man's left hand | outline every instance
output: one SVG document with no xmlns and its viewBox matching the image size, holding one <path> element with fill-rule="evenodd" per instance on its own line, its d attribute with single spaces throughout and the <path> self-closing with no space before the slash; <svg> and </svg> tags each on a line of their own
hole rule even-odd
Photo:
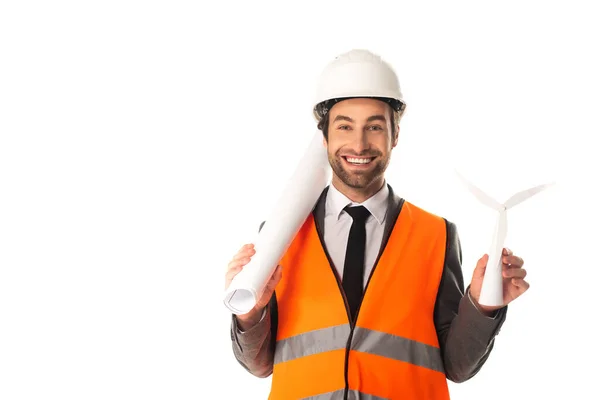
<svg viewBox="0 0 600 400">
<path fill-rule="evenodd" d="M 529 289 L 529 283 L 524 280 L 527 274 L 526 270 L 523 268 L 524 260 L 520 257 L 513 254 L 511 250 L 504 248 L 502 254 L 503 295 L 503 305 L 497 307 L 480 305 L 479 300 L 482 284 L 489 256 L 485 255 L 479 259 L 473 273 L 470 289 L 471 298 L 475 301 L 480 310 L 486 314 L 490 315 L 496 310 L 501 308 L 513 301 Z"/>
</svg>

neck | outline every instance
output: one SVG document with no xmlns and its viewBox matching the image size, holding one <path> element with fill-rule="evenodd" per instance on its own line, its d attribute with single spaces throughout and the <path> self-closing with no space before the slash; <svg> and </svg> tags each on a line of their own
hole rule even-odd
<svg viewBox="0 0 600 400">
<path fill-rule="evenodd" d="M 357 203 L 361 203 L 365 201 L 377 193 L 383 186 L 385 182 L 383 177 L 378 179 L 377 179 L 367 186 L 363 188 L 357 188 L 351 187 L 345 184 L 338 178 L 334 175 L 332 178 L 332 184 L 337 190 L 348 198 L 352 201 Z"/>
</svg>

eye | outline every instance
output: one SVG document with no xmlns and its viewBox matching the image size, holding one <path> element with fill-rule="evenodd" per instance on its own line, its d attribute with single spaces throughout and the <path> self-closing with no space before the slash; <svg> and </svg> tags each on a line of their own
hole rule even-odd
<svg viewBox="0 0 600 400">
<path fill-rule="evenodd" d="M 368 130 L 377 130 L 379 131 L 384 129 L 381 126 L 377 125 L 373 125 L 368 127 Z"/>
<path fill-rule="evenodd" d="M 336 128 L 339 130 L 349 130 L 351 129 L 349 125 L 340 125 Z"/>
</svg>

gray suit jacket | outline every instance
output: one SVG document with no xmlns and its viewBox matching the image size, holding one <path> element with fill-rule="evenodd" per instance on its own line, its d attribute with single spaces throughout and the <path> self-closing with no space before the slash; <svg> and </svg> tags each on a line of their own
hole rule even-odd
<svg viewBox="0 0 600 400">
<path fill-rule="evenodd" d="M 439 287 L 433 316 L 442 354 L 446 375 L 449 380 L 456 382 L 463 382 L 474 376 L 481 368 L 487 359 L 493 347 L 494 339 L 506 317 L 507 307 L 501 308 L 494 317 L 488 317 L 480 313 L 465 290 L 462 269 L 462 256 L 461 247 L 456 227 L 453 223 L 444 219 L 446 223 L 447 238 L 444 269 Z M 259 377 L 267 377 L 272 373 L 277 325 L 277 300 L 274 294 L 259 323 L 245 332 L 241 332 L 233 315 L 230 330 L 233 352 L 238 362 L 250 373 Z M 382 254 L 405 201 L 394 193 L 389 184 L 389 204 L 384 235 L 378 258 Z M 326 188 L 317 202 L 313 212 L 318 233 L 322 240 L 325 211 Z"/>
</svg>

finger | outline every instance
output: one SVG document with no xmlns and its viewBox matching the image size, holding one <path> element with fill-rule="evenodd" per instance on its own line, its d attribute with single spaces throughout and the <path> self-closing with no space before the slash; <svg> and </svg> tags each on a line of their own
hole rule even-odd
<svg viewBox="0 0 600 400">
<path fill-rule="evenodd" d="M 254 245 L 251 243 L 247 244 L 246 244 L 241 247 L 240 248 L 236 254 L 241 254 L 245 253 L 250 250 L 254 250 Z"/>
<path fill-rule="evenodd" d="M 229 269 L 226 274 L 225 279 L 226 277 L 226 282 L 230 282 L 242 269 L 242 266 L 236 266 L 234 267 Z"/>
<path fill-rule="evenodd" d="M 281 265 L 278 265 L 274 271 L 267 285 L 270 290 L 275 288 L 282 276 L 282 269 Z"/>
<path fill-rule="evenodd" d="M 272 274 L 271 277 L 265 286 L 260 296 L 257 305 L 260 309 L 268 304 L 273 293 L 282 276 L 282 268 L 279 264 Z"/>
<path fill-rule="evenodd" d="M 246 244 L 245 244 L 238 250 L 241 251 L 248 249 L 252 249 L 254 248 L 254 244 L 252 243 L 248 243 Z"/>
<path fill-rule="evenodd" d="M 481 278 L 484 276 L 486 267 L 489 257 L 487 254 L 484 254 L 478 261 L 475 268 L 473 272 L 473 278 Z"/>
<path fill-rule="evenodd" d="M 241 267 L 249 263 L 250 262 L 250 258 L 248 257 L 244 257 L 246 258 L 235 259 L 231 261 L 230 262 L 228 265 L 228 270 L 235 268 Z"/>
<path fill-rule="evenodd" d="M 509 256 L 513 254 L 512 250 L 511 250 L 508 248 L 503 248 L 503 250 L 502 255 L 507 256 Z"/>
<path fill-rule="evenodd" d="M 245 249 L 241 249 L 233 258 L 233 260 L 238 260 L 242 258 L 248 257 L 253 255 L 257 252 L 252 248 L 249 248 Z"/>
<path fill-rule="evenodd" d="M 522 279 L 526 277 L 528 272 L 524 269 L 520 268 L 508 268 L 510 269 L 505 269 L 503 272 L 503 277 L 508 278 L 515 278 Z"/>
<path fill-rule="evenodd" d="M 522 267 L 524 264 L 524 260 L 520 257 L 515 255 L 512 255 L 508 256 L 504 256 L 503 259 L 503 263 L 512 267 Z"/>
<path fill-rule="evenodd" d="M 238 261 L 245 259 L 249 259 L 256 253 L 249 251 L 248 252 L 236 254 L 231 260 L 231 262 Z"/>
<path fill-rule="evenodd" d="M 517 278 L 513 278 L 511 281 L 511 283 L 519 288 L 523 292 L 527 290 L 530 286 L 528 282 L 522 279 Z"/>
<path fill-rule="evenodd" d="M 282 275 L 282 271 L 283 269 L 281 265 L 278 265 L 273 275 L 272 280 L 277 283 L 281 280 Z"/>
</svg>

